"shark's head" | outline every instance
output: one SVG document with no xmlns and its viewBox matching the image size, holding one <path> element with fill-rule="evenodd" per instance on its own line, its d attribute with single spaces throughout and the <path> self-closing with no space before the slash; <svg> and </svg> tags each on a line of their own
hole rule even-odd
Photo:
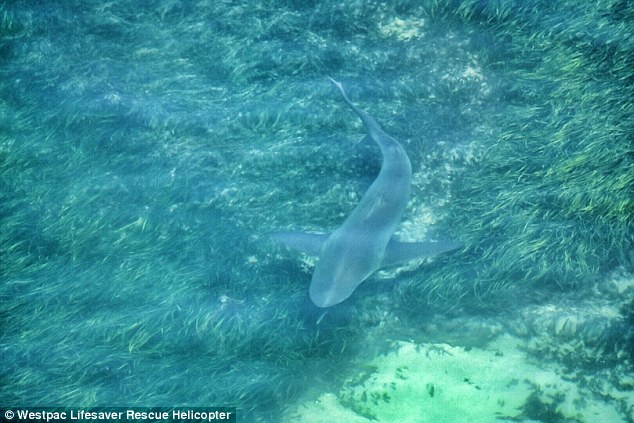
<svg viewBox="0 0 634 423">
<path fill-rule="evenodd" d="M 317 306 L 323 308 L 331 307 L 340 303 L 346 299 L 353 293 L 355 289 L 362 281 L 359 281 L 351 284 L 346 282 L 330 280 L 328 281 L 313 278 L 310 286 L 309 293 L 312 302 Z"/>
<path fill-rule="evenodd" d="M 322 308 L 329 307 L 336 305 L 348 298 L 362 282 L 370 276 L 374 272 L 374 267 L 365 261 L 351 260 L 357 257 L 344 256 L 340 259 L 333 262 L 321 257 L 315 268 L 310 286 L 309 293 L 311 299 L 315 305 Z"/>
</svg>

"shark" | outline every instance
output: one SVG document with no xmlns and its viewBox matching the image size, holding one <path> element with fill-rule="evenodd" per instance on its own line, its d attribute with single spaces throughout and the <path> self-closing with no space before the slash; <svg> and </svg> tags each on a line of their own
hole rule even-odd
<svg viewBox="0 0 634 423">
<path fill-rule="evenodd" d="M 381 149 L 382 161 L 380 172 L 345 221 L 331 233 L 319 233 L 284 231 L 269 233 L 270 238 L 309 255 L 318 256 L 309 289 L 310 300 L 318 307 L 325 308 L 334 306 L 349 298 L 359 285 L 381 268 L 398 265 L 412 260 L 430 257 L 464 247 L 463 243 L 454 241 L 401 242 L 393 236 L 400 223 L 410 196 L 412 169 L 409 157 L 399 142 L 383 130 L 373 117 L 356 106 L 348 97 L 341 83 L 329 77 L 342 96 L 343 100 L 361 120 L 367 134 Z"/>
</svg>

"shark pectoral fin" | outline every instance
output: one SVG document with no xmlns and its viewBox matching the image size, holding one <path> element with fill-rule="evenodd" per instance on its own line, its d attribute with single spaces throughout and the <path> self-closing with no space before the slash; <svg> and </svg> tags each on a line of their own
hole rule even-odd
<svg viewBox="0 0 634 423">
<path fill-rule="evenodd" d="M 374 141 L 370 135 L 366 135 L 358 142 L 361 144 L 370 145 L 374 145 Z"/>
<path fill-rule="evenodd" d="M 387 245 L 385 255 L 380 267 L 385 267 L 403 263 L 411 260 L 431 257 L 436 255 L 463 247 L 464 243 L 452 241 L 422 242 L 415 242 L 409 243 L 396 241 L 392 239 Z"/>
<path fill-rule="evenodd" d="M 282 242 L 289 247 L 310 255 L 319 255 L 325 242 L 328 238 L 330 234 L 298 232 L 274 232 L 267 235 L 273 240 Z"/>
</svg>

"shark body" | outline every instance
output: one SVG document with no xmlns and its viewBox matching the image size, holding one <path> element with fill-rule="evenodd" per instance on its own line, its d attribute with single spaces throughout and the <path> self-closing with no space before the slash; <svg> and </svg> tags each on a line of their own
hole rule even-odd
<svg viewBox="0 0 634 423">
<path fill-rule="evenodd" d="M 363 196 L 358 204 L 340 227 L 330 234 L 298 232 L 277 232 L 270 235 L 272 239 L 283 242 L 290 247 L 319 257 L 311 281 L 309 292 L 312 302 L 319 307 L 330 307 L 347 299 L 362 282 L 380 268 L 435 255 L 462 247 L 462 243 L 451 241 L 402 243 L 392 238 L 395 231 L 401 220 L 410 196 L 411 176 L 412 172 L 410 160 L 399 142 L 384 131 L 372 117 L 351 102 L 344 91 L 342 84 L 330 78 L 341 94 L 345 102 L 361 119 L 370 138 L 378 144 L 383 155 L 380 173 Z"/>
</svg>

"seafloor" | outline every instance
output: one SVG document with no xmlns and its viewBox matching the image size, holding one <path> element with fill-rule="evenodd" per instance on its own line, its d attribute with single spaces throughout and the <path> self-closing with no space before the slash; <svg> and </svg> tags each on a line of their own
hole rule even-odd
<svg viewBox="0 0 634 423">
<path fill-rule="evenodd" d="M 0 404 L 4 406 L 233 406 L 243 422 L 316 421 L 447 422 L 634 422 L 634 255 L 633 251 L 634 5 L 629 0 L 565 1 L 276 1 L 74 0 L 51 2 L 14 0 L 0 3 Z M 380 151 L 363 139 L 361 123 L 344 104 L 326 76 L 341 80 L 353 101 L 374 116 L 404 146 L 413 164 L 412 197 L 397 235 L 401 240 L 448 239 L 463 241 L 466 248 L 433 259 L 379 272 L 342 304 L 328 309 L 316 308 L 307 297 L 314 259 L 289 251 L 265 238 L 273 230 L 330 231 L 344 220 L 380 170 Z"/>
</svg>

